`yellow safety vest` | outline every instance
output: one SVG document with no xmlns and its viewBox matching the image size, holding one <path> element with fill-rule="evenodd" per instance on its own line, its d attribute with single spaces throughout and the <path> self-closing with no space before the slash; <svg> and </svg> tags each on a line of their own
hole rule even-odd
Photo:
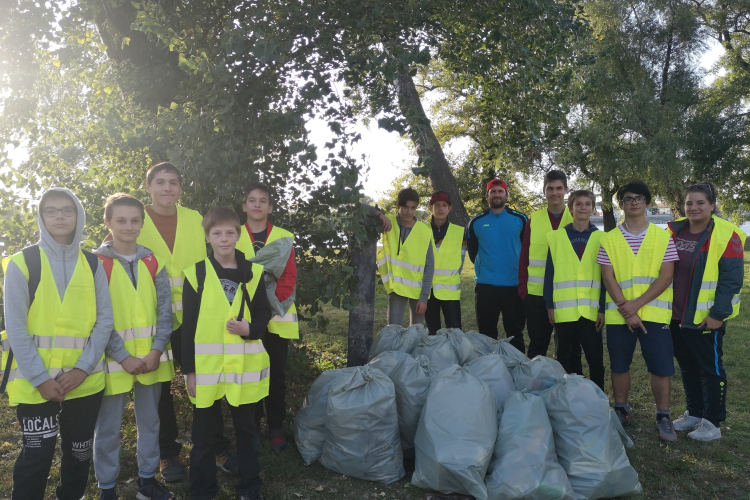
<svg viewBox="0 0 750 500">
<path fill-rule="evenodd" d="M 40 280 L 33 303 L 29 309 L 27 327 L 48 372 L 53 379 L 74 368 L 89 339 L 96 320 L 96 294 L 93 274 L 83 252 L 79 250 L 75 268 L 61 300 L 48 260 L 43 249 L 39 248 L 41 264 Z M 39 404 L 47 401 L 25 378 L 14 357 L 7 387 L 10 407 L 20 404 Z M 104 355 L 80 386 L 65 395 L 66 400 L 88 396 L 103 390 L 105 385 L 104 374 Z M 23 254 L 19 252 L 10 258 L 19 268 L 28 281 L 29 273 Z M 7 333 L 3 343 L 2 366 L 6 366 L 8 354 Z"/>
<path fill-rule="evenodd" d="M 138 238 L 137 243 L 151 250 L 165 267 L 170 278 L 172 295 L 173 329 L 177 329 L 182 321 L 182 271 L 207 257 L 205 236 L 202 224 L 203 217 L 196 211 L 177 205 L 177 225 L 174 248 L 172 253 L 146 211 L 144 225 Z"/>
<path fill-rule="evenodd" d="M 543 296 L 544 277 L 546 265 L 546 259 L 548 250 L 547 233 L 553 231 L 551 223 L 549 219 L 548 211 L 546 208 L 533 212 L 530 216 L 531 232 L 530 237 L 528 274 L 527 291 L 529 295 Z M 563 212 L 558 228 L 562 228 L 568 224 L 573 222 L 573 218 L 567 206 Z"/>
<path fill-rule="evenodd" d="M 109 289 L 112 301 L 114 320 L 114 328 L 123 341 L 126 349 L 130 355 L 142 359 L 151 352 L 157 324 L 158 312 L 156 289 L 149 269 L 144 262 L 145 258 L 157 260 L 156 271 L 157 275 L 163 266 L 154 256 L 150 255 L 138 261 L 138 274 L 137 287 L 134 287 L 127 272 L 119 261 L 112 259 L 112 267 L 109 282 Z M 159 367 L 153 372 L 134 376 L 125 371 L 123 367 L 112 358 L 105 356 L 105 396 L 130 392 L 135 380 L 145 385 L 171 381 L 175 374 L 170 343 L 161 355 Z"/>
<path fill-rule="evenodd" d="M 461 258 L 464 233 L 464 228 L 460 226 L 449 223 L 448 230 L 438 250 L 434 240 L 432 243 L 435 250 L 435 262 L 433 284 L 432 288 L 434 296 L 441 300 L 460 300 L 461 286 L 461 278 L 459 272 L 461 265 Z"/>
<path fill-rule="evenodd" d="M 293 302 L 284 316 L 274 315 L 269 322 L 268 327 L 268 331 L 278 335 L 283 338 L 292 339 L 299 339 L 299 326 L 296 306 Z M 251 239 L 246 226 L 244 224 L 241 229 L 240 239 L 235 247 L 245 254 L 246 259 L 251 260 L 255 255 Z M 293 242 L 294 236 L 291 232 L 273 225 L 264 245 L 269 245 L 278 240 L 285 238 L 290 238 Z"/>
<path fill-rule="evenodd" d="M 416 222 L 404 243 L 400 243 L 400 229 L 395 215 L 386 215 L 392 224 L 391 230 L 383 235 L 383 247 L 377 251 L 377 265 L 384 286 L 387 293 L 395 293 L 400 296 L 415 299 L 419 299 L 421 295 L 427 253 L 432 237 L 432 232 L 424 223 Z"/>
<path fill-rule="evenodd" d="M 601 266 L 596 261 L 603 231 L 595 231 L 590 235 L 586 248 L 580 261 L 568 237 L 567 233 L 564 229 L 559 231 L 552 231 L 547 234 L 551 256 L 554 266 L 553 289 L 554 316 L 555 322 L 573 322 L 583 317 L 596 322 L 599 307 L 599 301 L 601 290 Z"/>
<path fill-rule="evenodd" d="M 663 259 L 671 237 L 669 233 L 653 224 L 650 224 L 636 257 L 619 228 L 615 229 L 601 236 L 601 245 L 607 253 L 613 268 L 616 279 L 626 300 L 632 300 L 643 295 L 654 281 L 658 278 Z M 639 310 L 638 315 L 642 321 L 646 321 L 667 324 L 671 322 L 673 294 L 671 282 L 669 287 L 660 295 Z M 626 324 L 625 318 L 617 311 L 618 307 L 607 292 L 605 318 L 606 324 Z"/>
<path fill-rule="evenodd" d="M 239 288 L 232 303 L 229 304 L 220 281 L 211 262 L 205 258 L 206 274 L 201 299 L 195 338 L 196 398 L 190 397 L 191 402 L 201 409 L 212 406 L 215 401 L 225 396 L 229 405 L 236 406 L 257 402 L 269 394 L 269 357 L 260 340 L 246 340 L 237 335 L 230 334 L 226 328 L 226 321 L 239 315 L 243 292 Z M 246 286 L 251 300 L 254 296 L 264 267 L 252 263 L 253 278 Z M 184 276 L 197 291 L 198 287 L 195 264 L 184 271 Z M 251 323 L 250 304 L 246 304 L 243 317 Z"/>
<path fill-rule="evenodd" d="M 734 232 L 739 235 L 743 249 L 746 238 L 745 233 L 731 223 L 713 215 L 714 226 L 711 236 L 706 264 L 697 301 L 694 319 L 694 324 L 700 324 L 709 314 L 709 310 L 713 306 L 719 278 L 719 261 L 730 241 Z M 737 293 L 732 300 L 733 313 L 724 320 L 736 317 L 739 313 L 741 301 L 741 294 Z"/>
</svg>

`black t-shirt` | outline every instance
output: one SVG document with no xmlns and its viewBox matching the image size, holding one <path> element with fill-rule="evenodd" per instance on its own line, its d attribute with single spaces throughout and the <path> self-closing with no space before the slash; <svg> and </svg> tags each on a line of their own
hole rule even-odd
<svg viewBox="0 0 750 500">
<path fill-rule="evenodd" d="M 252 233 L 253 245 L 254 252 L 256 253 L 265 246 L 265 243 L 268 236 L 268 232 L 267 228 L 262 231 L 256 233 Z"/>
<path fill-rule="evenodd" d="M 219 268 L 220 270 L 217 269 L 217 275 L 222 285 L 226 297 L 230 304 L 232 303 L 242 280 L 241 278 L 241 274 L 238 269 Z"/>
</svg>

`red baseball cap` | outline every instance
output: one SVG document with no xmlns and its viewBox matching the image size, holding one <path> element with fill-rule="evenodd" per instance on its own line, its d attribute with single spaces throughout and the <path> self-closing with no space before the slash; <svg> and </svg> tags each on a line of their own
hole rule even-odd
<svg viewBox="0 0 750 500">
<path fill-rule="evenodd" d="M 452 202 L 450 197 L 448 193 L 444 191 L 438 191 L 433 194 L 429 202 L 430 207 L 437 202 L 442 201 L 452 206 Z"/>
<path fill-rule="evenodd" d="M 494 179 L 490 181 L 489 181 L 486 187 L 486 192 L 489 192 L 492 187 L 501 186 L 506 192 L 507 194 L 508 190 L 507 185 L 505 181 L 501 179 Z"/>
</svg>

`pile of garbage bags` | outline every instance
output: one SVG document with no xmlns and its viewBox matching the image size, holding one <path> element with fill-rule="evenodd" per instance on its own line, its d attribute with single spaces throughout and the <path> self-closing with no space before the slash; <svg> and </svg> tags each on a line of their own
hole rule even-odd
<svg viewBox="0 0 750 500">
<path fill-rule="evenodd" d="M 470 495 L 479 500 L 492 499 L 570 500 L 607 498 L 642 493 L 637 474 L 630 464 L 624 449 L 632 445 L 599 387 L 578 375 L 568 375 L 557 361 L 539 356 L 530 360 L 505 339 L 495 340 L 475 332 L 444 328 L 431 337 L 423 326 L 402 327 L 389 324 L 373 341 L 368 365 L 324 372 L 313 384 L 295 420 L 295 439 L 306 466 L 316 462 L 340 474 L 387 484 L 405 477 L 403 459 L 414 459 L 415 470 L 410 482 L 419 487 L 440 492 Z"/>
</svg>

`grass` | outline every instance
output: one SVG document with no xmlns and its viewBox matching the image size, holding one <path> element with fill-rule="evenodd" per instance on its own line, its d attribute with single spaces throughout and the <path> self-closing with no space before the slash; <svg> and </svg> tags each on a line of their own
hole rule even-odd
<svg viewBox="0 0 750 500">
<path fill-rule="evenodd" d="M 750 305 L 747 300 L 739 317 L 730 322 L 724 346 L 724 361 L 729 378 L 727 405 L 728 417 L 722 429 L 722 440 L 707 444 L 694 442 L 681 433 L 677 443 L 667 445 L 658 440 L 654 422 L 655 408 L 648 384 L 648 373 L 638 350 L 632 369 L 633 382 L 630 399 L 632 424 L 628 431 L 636 446 L 628 454 L 644 488 L 644 498 L 653 499 L 750 499 L 750 352 L 750 344 L 746 340 L 750 324 Z M 302 339 L 292 345 L 287 368 L 288 393 L 287 400 L 289 408 L 286 429 L 291 447 L 283 454 L 275 454 L 270 450 L 267 440 L 263 442 L 261 461 L 265 496 L 268 500 L 331 499 L 426 499 L 426 493 L 409 485 L 411 469 L 404 480 L 387 486 L 345 477 L 330 471 L 317 464 L 304 468 L 293 441 L 293 419 L 312 381 L 321 371 L 344 366 L 346 361 L 348 315 L 344 312 L 332 310 L 330 323 L 324 332 L 302 327 Z M 0 498 L 9 498 L 12 485 L 12 467 L 21 447 L 21 434 L 17 427 L 15 411 L 7 405 L 7 395 L 0 398 Z M 121 470 L 118 488 L 121 499 L 135 499 L 137 470 L 135 422 L 131 403 L 125 412 L 122 436 Z M 183 464 L 189 464 L 191 410 L 181 387 L 176 387 L 176 409 L 181 430 L 180 438 L 185 445 L 181 457 Z M 464 330 L 474 329 L 473 269 L 470 265 L 464 270 L 462 311 Z M 679 375 L 675 375 L 672 386 L 672 414 L 684 413 L 684 395 Z M 217 499 L 235 499 L 232 477 L 219 474 L 222 490 Z M 386 297 L 379 294 L 376 300 L 376 331 L 385 326 Z M 47 497 L 54 499 L 54 488 L 58 481 L 59 453 L 47 483 Z M 187 483 L 179 483 L 171 487 L 179 499 L 188 499 Z M 98 495 L 92 469 L 91 480 L 85 499 L 96 499 Z M 231 436 L 231 420 L 225 410 L 227 429 Z M 746 276 L 750 277 L 750 271 L 746 254 Z M 747 278 L 744 296 L 750 297 Z M 607 380 L 606 392 L 611 395 L 611 386 Z"/>
</svg>

